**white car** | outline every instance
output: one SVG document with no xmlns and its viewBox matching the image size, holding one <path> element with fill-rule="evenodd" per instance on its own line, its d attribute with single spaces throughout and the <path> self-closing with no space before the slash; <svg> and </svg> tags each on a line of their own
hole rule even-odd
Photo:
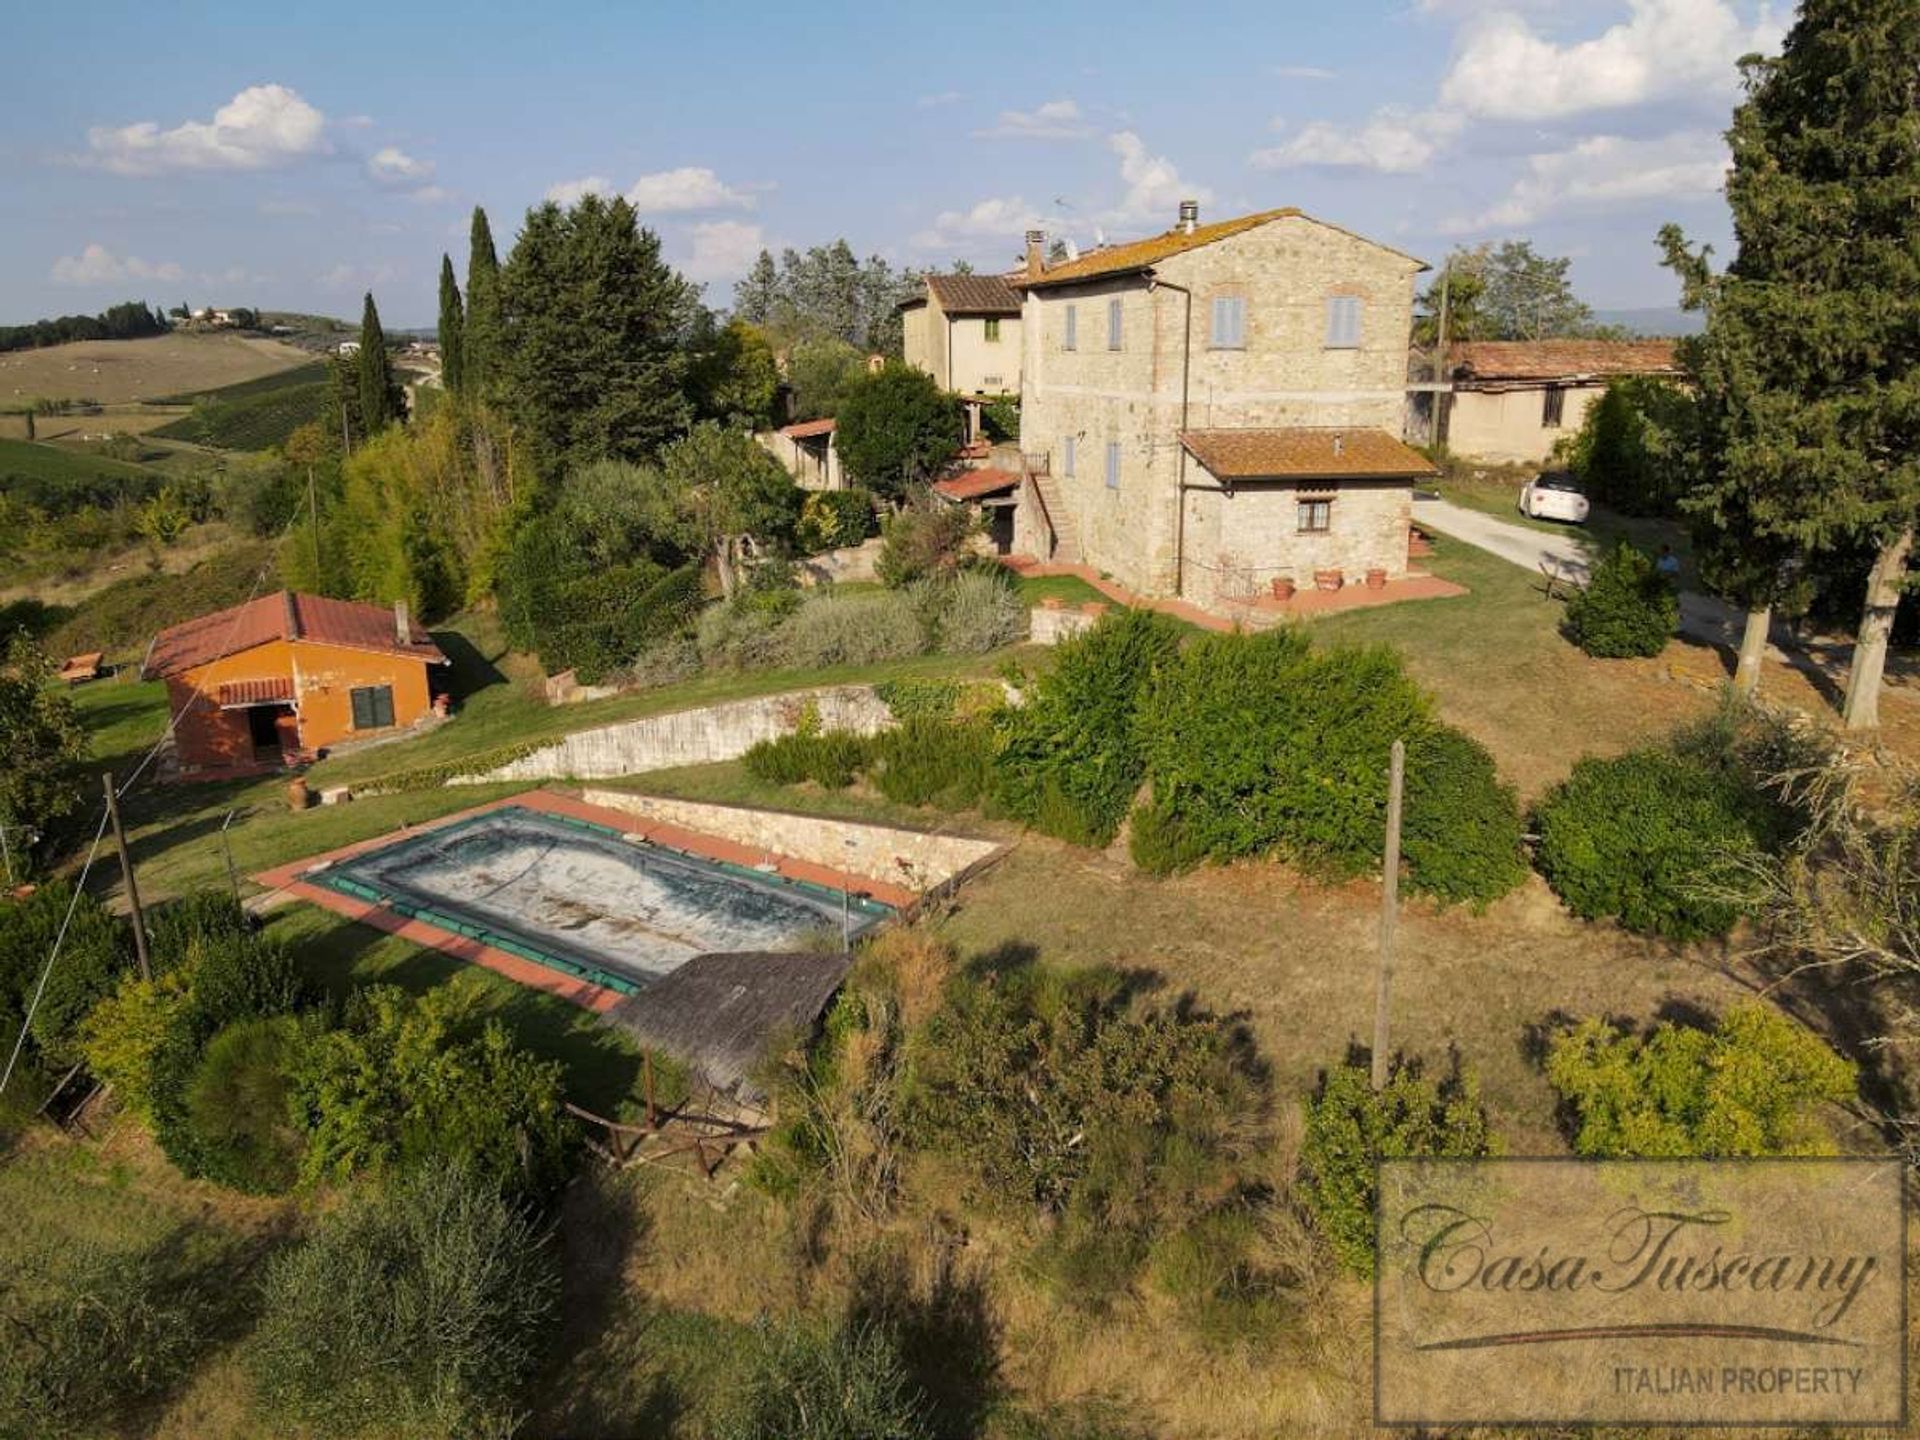
<svg viewBox="0 0 1920 1440">
<path fill-rule="evenodd" d="M 1559 521 L 1574 524 L 1584 523 L 1588 518 L 1590 507 L 1589 501 L 1570 478 L 1554 475 L 1542 475 L 1527 484 L 1520 491 L 1519 506 L 1520 512 L 1531 518 Z"/>
</svg>

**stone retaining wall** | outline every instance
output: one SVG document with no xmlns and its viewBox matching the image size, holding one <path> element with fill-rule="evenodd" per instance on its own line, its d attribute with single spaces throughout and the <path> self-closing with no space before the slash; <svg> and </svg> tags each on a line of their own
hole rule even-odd
<svg viewBox="0 0 1920 1440">
<path fill-rule="evenodd" d="M 992 841 L 912 831 L 899 828 L 600 789 L 587 788 L 581 797 L 589 804 L 666 823 L 776 854 L 879 880 L 919 892 L 954 883 L 998 855 L 1003 847 Z"/>
<path fill-rule="evenodd" d="M 656 770 L 737 759 L 756 743 L 792 733 L 811 703 L 824 729 L 843 729 L 871 735 L 892 726 L 893 715 L 870 686 L 843 686 L 776 694 L 614 724 L 567 735 L 533 753 L 481 774 L 462 776 L 450 783 L 479 784 L 522 780 L 611 778 Z"/>
</svg>

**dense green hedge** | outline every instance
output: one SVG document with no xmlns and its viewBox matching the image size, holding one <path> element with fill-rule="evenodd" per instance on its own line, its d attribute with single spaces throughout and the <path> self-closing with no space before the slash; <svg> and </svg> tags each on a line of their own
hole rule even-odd
<svg viewBox="0 0 1920 1440">
<path fill-rule="evenodd" d="M 1146 609 L 1111 611 L 1089 630 L 1058 647 L 1056 665 L 1029 686 L 1023 704 L 1003 711 L 996 724 L 1000 757 L 996 775 L 996 799 L 1011 815 L 1040 830 L 1075 843 L 1103 846 L 1113 840 L 1148 769 L 1136 722 L 1142 699 L 1155 674 L 1173 662 L 1178 649 L 1180 627 L 1168 617 Z"/>
<path fill-rule="evenodd" d="M 1513 787 L 1500 781 L 1492 754 L 1477 741 L 1451 726 L 1437 725 L 1415 735 L 1407 748 L 1402 847 L 1409 887 L 1448 903 L 1483 904 L 1520 886 L 1527 874 L 1522 816 Z"/>
<path fill-rule="evenodd" d="M 852 784 L 871 758 L 872 743 L 867 737 L 845 730 L 822 731 L 813 725 L 772 740 L 757 742 L 741 758 L 745 769 L 756 778 L 775 784 L 790 785 L 811 781 L 829 789 L 843 789 Z"/>
<path fill-rule="evenodd" d="M 483 775 L 560 742 L 555 738 L 516 742 L 430 765 L 415 767 L 376 778 L 360 788 L 362 793 L 395 793 L 441 788 L 455 779 Z"/>
<path fill-rule="evenodd" d="M 1577 762 L 1570 777 L 1548 793 L 1535 808 L 1536 866 L 1573 912 L 1587 919 L 1614 918 L 1631 930 L 1684 940 L 1724 934 L 1738 917 L 1741 907 L 1718 890 L 1736 881 L 1740 862 L 1760 850 L 1771 823 L 1767 809 L 1741 778 L 1665 751 L 1645 750 L 1609 759 L 1590 757 Z"/>
<path fill-rule="evenodd" d="M 1659 654 L 1678 629 L 1679 603 L 1674 588 L 1644 553 L 1623 542 L 1593 566 L 1588 585 L 1568 601 L 1565 618 L 1567 636 L 1588 654 L 1600 658 L 1650 657 Z"/>
<path fill-rule="evenodd" d="M 877 763 L 873 782 L 885 797 L 899 804 L 954 810 L 976 808 L 993 789 L 997 740 L 991 720 L 985 716 L 955 719 L 915 716 L 877 738 L 873 750 Z"/>
</svg>

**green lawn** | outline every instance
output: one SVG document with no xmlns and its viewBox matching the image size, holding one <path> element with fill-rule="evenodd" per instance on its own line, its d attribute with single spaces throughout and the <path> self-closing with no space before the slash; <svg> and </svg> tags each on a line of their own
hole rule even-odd
<svg viewBox="0 0 1920 1440">
<path fill-rule="evenodd" d="M 1062 576 L 1022 576 L 1016 581 L 1015 590 L 1022 602 L 1030 608 L 1048 599 L 1058 599 L 1071 608 L 1090 602 L 1108 603 L 1108 597 L 1093 586 L 1075 576 Z"/>
<path fill-rule="evenodd" d="M 75 687 L 70 693 L 78 718 L 89 736 L 92 760 L 125 776 L 164 732 L 170 716 L 165 682 L 136 680 L 125 673 Z"/>
<path fill-rule="evenodd" d="M 145 466 L 46 443 L 0 438 L 0 492 L 16 482 L 30 481 L 53 486 L 88 484 L 104 481 L 139 488 L 142 492 L 158 483 L 159 477 Z"/>
</svg>

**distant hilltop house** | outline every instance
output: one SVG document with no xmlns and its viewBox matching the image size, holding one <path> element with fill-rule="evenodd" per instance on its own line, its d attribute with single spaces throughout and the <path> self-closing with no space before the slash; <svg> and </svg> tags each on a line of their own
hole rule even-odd
<svg viewBox="0 0 1920 1440">
<path fill-rule="evenodd" d="M 1610 380 L 1632 376 L 1676 376 L 1680 373 L 1671 339 L 1620 341 L 1553 339 L 1533 341 L 1464 342 L 1450 347 L 1448 372 L 1453 388 L 1447 403 L 1446 444 L 1458 455 L 1496 462 L 1542 463 L 1548 460 L 1556 441 L 1579 430 L 1589 407 L 1603 394 Z"/>
<path fill-rule="evenodd" d="M 940 387 L 960 394 L 968 419 L 967 440 L 978 439 L 982 407 L 996 399 L 1020 394 L 1021 385 L 1022 299 L 1006 278 L 991 275 L 953 274 L 925 276 L 921 293 L 901 302 L 904 362 L 930 375 Z"/>
<path fill-rule="evenodd" d="M 1048 265 L 1044 232 L 1028 231 L 1026 269 L 1009 283 L 1022 294 L 1022 480 L 1014 525 L 1014 548 L 1044 561 L 1084 563 L 1145 596 L 1179 596 L 1207 607 L 1231 607 L 1294 586 L 1386 585 L 1407 575 L 1413 482 L 1434 467 L 1401 440 L 1415 275 L 1428 267 L 1409 255 L 1291 209 L 1276 209 L 1202 225 L 1196 203 L 1187 201 L 1172 228 L 1145 240 L 1105 247 Z"/>
<path fill-rule="evenodd" d="M 399 731 L 428 717 L 434 708 L 428 668 L 449 663 L 425 632 L 410 621 L 405 604 L 386 607 L 283 591 L 173 626 L 154 637 L 142 666 L 142 678 L 166 680 L 170 711 L 179 717 L 174 736 L 182 772 L 240 772 L 286 764 L 345 742 Z"/>
<path fill-rule="evenodd" d="M 360 350 L 360 343 L 356 340 L 348 340 L 337 343 L 336 352 L 340 357 L 347 358 L 357 356 Z"/>
</svg>

